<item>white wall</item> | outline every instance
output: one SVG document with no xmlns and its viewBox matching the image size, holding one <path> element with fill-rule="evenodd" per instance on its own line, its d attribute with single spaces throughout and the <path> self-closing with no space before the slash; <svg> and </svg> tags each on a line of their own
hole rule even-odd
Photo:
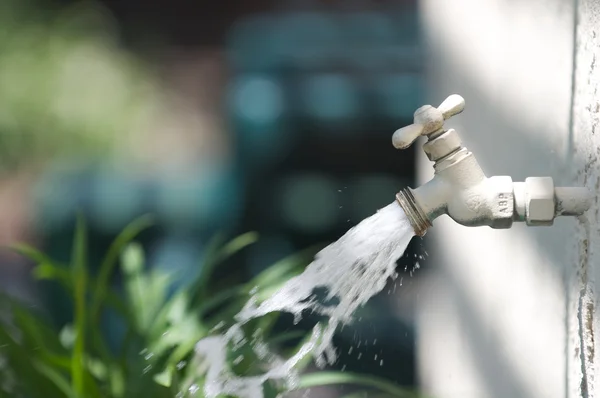
<svg viewBox="0 0 600 398">
<path fill-rule="evenodd" d="M 598 162 L 600 151 L 600 97 L 598 93 L 600 82 L 600 70 L 597 65 L 597 59 L 600 54 L 600 5 L 597 1 L 587 0 L 578 0 L 576 43 L 576 62 L 574 87 L 573 116 L 573 157 L 574 169 L 577 173 L 577 181 L 592 188 L 596 193 L 600 192 L 600 168 Z M 597 309 L 598 305 L 595 293 L 598 289 L 600 266 L 599 257 L 600 251 L 599 210 L 597 196 L 594 205 L 587 215 L 588 221 L 581 226 L 576 237 L 580 244 L 580 249 L 574 263 L 567 265 L 577 270 L 574 280 L 576 288 L 572 295 L 572 309 L 579 316 L 571 321 L 572 340 L 573 344 L 569 353 L 575 366 L 579 365 L 583 370 L 579 376 L 569 381 L 574 387 L 579 383 L 584 387 L 582 397 L 592 397 L 600 389 L 598 371 L 598 352 L 595 342 L 599 341 L 600 324 Z"/>
<path fill-rule="evenodd" d="M 530 228 L 516 223 L 511 230 L 494 230 L 487 228 L 464 228 L 443 217 L 428 233 L 432 267 L 436 268 L 421 295 L 418 322 L 418 354 L 420 378 L 426 392 L 440 398 L 572 397 L 583 396 L 586 383 L 581 364 L 581 340 L 585 338 L 586 322 L 579 321 L 588 306 L 579 297 L 582 275 L 577 247 L 585 234 L 574 219 L 560 219 L 551 227 Z M 448 124 L 458 131 L 467 147 L 473 152 L 488 175 L 511 175 L 516 182 L 530 176 L 553 176 L 557 184 L 573 185 L 577 180 L 574 169 L 584 169 L 589 156 L 598 154 L 589 127 L 600 115 L 578 117 L 595 95 L 585 82 L 593 58 L 578 55 L 587 66 L 577 73 L 577 82 L 581 81 L 580 103 L 576 100 L 576 129 L 571 137 L 572 88 L 575 18 L 574 1 L 548 0 L 421 0 L 421 6 L 429 56 L 429 103 L 437 106 L 448 94 L 461 94 L 466 100 L 466 110 Z M 421 181 L 431 178 L 432 167 L 424 155 L 420 161 Z M 583 40 L 577 49 L 587 44 L 589 53 L 597 50 L 597 39 Z M 600 27 L 590 16 L 580 18 L 578 29 L 585 25 Z M 597 165 L 592 173 L 595 181 Z"/>
</svg>

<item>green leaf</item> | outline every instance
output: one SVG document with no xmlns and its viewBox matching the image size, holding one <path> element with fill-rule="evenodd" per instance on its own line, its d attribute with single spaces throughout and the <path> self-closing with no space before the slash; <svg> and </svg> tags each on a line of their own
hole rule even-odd
<svg viewBox="0 0 600 398">
<path fill-rule="evenodd" d="M 278 334 L 270 339 L 269 338 L 269 343 L 272 344 L 277 344 L 285 342 L 291 340 L 299 338 L 302 338 L 306 336 L 307 332 L 300 330 L 296 330 L 298 331 L 292 331 Z"/>
<path fill-rule="evenodd" d="M 37 249 L 27 244 L 21 243 L 17 243 L 10 246 L 11 249 L 35 262 L 37 264 L 51 264 L 54 262 L 50 258 L 43 253 Z"/>
<path fill-rule="evenodd" d="M 384 379 L 369 375 L 362 375 L 345 372 L 319 372 L 307 374 L 301 377 L 298 387 L 298 389 L 304 389 L 319 386 L 341 384 L 351 384 L 375 388 L 391 397 L 400 398 L 416 398 L 422 396 L 411 390 L 403 388 L 394 383 Z"/>
<path fill-rule="evenodd" d="M 51 367 L 38 360 L 34 360 L 32 363 L 33 367 L 40 373 L 49 379 L 58 389 L 64 393 L 66 397 L 71 398 L 77 398 L 79 395 L 71 387 L 68 380 L 61 374 Z"/>
<path fill-rule="evenodd" d="M 31 309 L 28 309 L 16 303 L 11 306 L 14 324 L 20 330 L 22 344 L 26 345 L 32 349 L 36 348 L 45 353 L 60 353 L 64 352 L 61 345 L 55 330 L 43 321 L 40 315 L 33 313 Z"/>
<path fill-rule="evenodd" d="M 86 361 L 87 368 L 91 374 L 96 378 L 103 381 L 107 378 L 108 374 L 108 370 L 106 364 L 101 361 L 100 360 L 88 357 Z"/>
<path fill-rule="evenodd" d="M 219 252 L 216 258 L 216 262 L 221 262 L 250 245 L 258 241 L 259 237 L 256 232 L 249 232 L 239 236 L 235 238 L 224 246 Z"/>
<path fill-rule="evenodd" d="M 174 367 L 169 366 L 167 367 L 166 367 L 164 371 L 153 376 L 153 379 L 156 383 L 165 387 L 170 387 L 172 382 L 173 374 L 175 371 Z"/>
<path fill-rule="evenodd" d="M 73 348 L 75 341 L 76 337 L 76 333 L 74 329 L 72 324 L 68 324 L 63 327 L 59 333 L 59 338 L 61 343 L 66 349 L 70 349 Z"/>
<path fill-rule="evenodd" d="M 33 276 L 38 279 L 43 280 L 56 280 L 60 282 L 70 293 L 73 286 L 71 276 L 67 268 L 63 266 L 61 267 L 48 262 L 40 263 L 33 269 Z"/>
<path fill-rule="evenodd" d="M 236 286 L 231 288 L 222 290 L 214 295 L 208 298 L 201 303 L 198 309 L 200 317 L 217 307 L 226 303 L 230 300 L 237 298 L 247 297 L 247 290 L 242 286 Z"/>
<path fill-rule="evenodd" d="M 112 394 L 116 397 L 123 397 L 125 393 L 126 389 L 126 384 L 125 379 L 122 372 L 119 368 L 111 368 L 110 371 L 110 387 Z"/>
<path fill-rule="evenodd" d="M 122 268 L 126 275 L 131 276 L 139 274 L 143 271 L 145 262 L 144 253 L 143 249 L 140 244 L 134 243 L 130 243 L 123 252 L 122 257 Z"/>
<path fill-rule="evenodd" d="M 90 317 L 94 325 L 97 325 L 102 304 L 106 296 L 109 289 L 109 281 L 116 265 L 118 259 L 122 252 L 124 247 L 134 239 L 144 230 L 150 227 L 154 222 L 151 216 L 147 215 L 139 218 L 128 225 L 123 230 L 112 243 L 108 251 L 101 264 L 97 279 L 95 283 L 95 288 L 90 309 Z"/>
<path fill-rule="evenodd" d="M 81 215 L 79 215 L 77 221 L 73 250 L 72 262 L 73 278 L 75 282 L 75 289 L 74 300 L 75 312 L 74 321 L 76 338 L 75 339 L 72 357 L 72 387 L 75 393 L 78 398 L 85 398 L 84 367 L 86 316 L 87 266 L 86 262 L 87 250 L 87 233 L 85 224 Z"/>
<path fill-rule="evenodd" d="M 219 235 L 212 240 L 208 247 L 205 258 L 203 263 L 197 280 L 193 287 L 195 295 L 192 301 L 196 306 L 205 297 L 207 287 L 211 279 L 216 266 L 244 248 L 254 243 L 258 240 L 258 234 L 254 232 L 248 232 L 233 239 L 222 247 L 219 247 L 223 238 Z"/>
</svg>

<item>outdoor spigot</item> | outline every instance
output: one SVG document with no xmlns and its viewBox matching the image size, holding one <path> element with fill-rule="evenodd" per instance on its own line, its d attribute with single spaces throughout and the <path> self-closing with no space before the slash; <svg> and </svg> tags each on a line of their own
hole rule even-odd
<svg viewBox="0 0 600 398">
<path fill-rule="evenodd" d="M 444 121 L 464 110 L 465 100 L 460 95 L 451 95 L 437 108 L 427 105 L 420 108 L 414 113 L 414 123 L 398 130 L 393 134 L 392 141 L 394 146 L 399 149 L 406 149 L 420 136 L 426 136 L 429 140 L 422 147 L 430 160 L 434 162 L 434 178 L 416 189 L 406 188 L 396 195 L 397 201 L 406 213 L 416 234 L 420 236 L 424 235 L 434 219 L 445 213 L 458 223 L 465 226 L 487 226 L 497 229 L 510 228 L 515 220 L 525 222 L 529 226 L 550 226 L 557 216 L 578 216 L 588 210 L 591 204 L 591 196 L 589 191 L 582 187 L 555 187 L 552 177 L 529 177 L 523 182 L 513 182 L 511 177 L 505 176 L 486 177 L 474 155 L 463 146 L 457 132 L 453 129 L 444 130 Z"/>
</svg>

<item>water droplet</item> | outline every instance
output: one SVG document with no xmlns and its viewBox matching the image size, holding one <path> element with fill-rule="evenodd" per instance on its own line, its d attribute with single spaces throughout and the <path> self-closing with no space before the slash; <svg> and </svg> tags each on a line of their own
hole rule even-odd
<svg viewBox="0 0 600 398">
<path fill-rule="evenodd" d="M 384 361 L 382 360 L 384 359 L 380 360 L 380 366 L 383 366 Z"/>
<path fill-rule="evenodd" d="M 360 360 L 362 356 L 362 352 L 358 354 L 357 359 Z"/>
<path fill-rule="evenodd" d="M 258 286 L 254 286 L 249 292 L 250 295 L 255 295 L 258 291 Z"/>
<path fill-rule="evenodd" d="M 199 390 L 200 389 L 198 385 L 197 384 L 193 384 L 193 385 L 189 387 L 188 392 L 189 390 L 190 394 L 195 395 Z"/>
<path fill-rule="evenodd" d="M 351 346 L 348 351 L 349 356 L 352 352 L 353 350 L 353 347 Z"/>
<path fill-rule="evenodd" d="M 344 364 L 341 369 L 341 372 L 344 372 L 346 369 L 346 364 Z"/>
<path fill-rule="evenodd" d="M 182 361 L 178 362 L 176 366 L 177 370 L 180 370 L 184 368 L 187 363 L 186 361 Z"/>
<path fill-rule="evenodd" d="M 237 365 L 243 361 L 244 357 L 243 355 L 240 355 L 234 359 L 233 364 L 236 365 Z"/>
<path fill-rule="evenodd" d="M 143 374 L 145 374 L 149 372 L 152 368 L 152 365 L 148 365 L 143 369 L 142 373 L 143 371 Z"/>
<path fill-rule="evenodd" d="M 374 356 L 374 360 L 377 360 L 378 359 L 378 355 L 376 353 Z"/>
<path fill-rule="evenodd" d="M 220 330 L 225 326 L 225 322 L 223 321 L 221 321 L 215 325 L 210 331 L 210 333 L 214 333 L 219 330 Z"/>
<path fill-rule="evenodd" d="M 151 352 L 149 353 L 147 353 L 144 357 L 145 360 L 149 360 L 155 355 Z"/>
<path fill-rule="evenodd" d="M 301 321 L 302 317 L 301 313 L 299 312 L 294 314 L 293 324 L 296 325 Z"/>
<path fill-rule="evenodd" d="M 373 344 L 374 346 L 377 342 L 377 339 L 374 339 Z"/>
</svg>

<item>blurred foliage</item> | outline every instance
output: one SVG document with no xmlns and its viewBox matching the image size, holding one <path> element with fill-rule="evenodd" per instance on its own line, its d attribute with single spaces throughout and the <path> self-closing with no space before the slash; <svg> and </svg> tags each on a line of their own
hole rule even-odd
<svg viewBox="0 0 600 398">
<path fill-rule="evenodd" d="M 0 5 L 0 109 L 0 172 L 26 166 L 43 166 L 46 161 L 62 156 L 81 158 L 107 156 L 115 149 L 131 142 L 132 135 L 142 130 L 158 101 L 158 91 L 154 80 L 147 68 L 118 46 L 116 36 L 117 30 L 107 12 L 95 3 L 84 1 L 64 9 L 54 9 L 41 0 L 1 0 Z"/>
<path fill-rule="evenodd" d="M 268 268 L 247 283 L 225 288 L 216 283 L 213 274 L 218 265 L 258 239 L 255 233 L 246 233 L 226 243 L 221 237 L 214 240 L 197 273 L 185 287 L 170 296 L 169 291 L 173 275 L 159 269 L 146 268 L 143 248 L 133 240 L 153 221 L 147 217 L 142 217 L 125 228 L 111 245 L 98 272 L 92 276 L 88 269 L 87 233 L 82 218 L 78 219 L 70 264 L 60 264 L 30 246 L 18 244 L 14 249 L 35 261 L 34 276 L 40 280 L 50 280 L 61 285 L 71 295 L 74 317 L 68 325 L 52 325 L 43 312 L 5 296 L 0 301 L 3 320 L 0 329 L 0 396 L 39 398 L 67 397 L 72 398 L 119 397 L 183 397 L 191 391 L 201 391 L 203 375 L 195 360 L 194 347 L 197 341 L 219 329 L 229 326 L 251 293 L 258 291 L 259 301 L 269 296 L 291 277 L 300 273 L 314 254 L 314 249 L 288 257 Z M 308 373 L 300 382 L 299 388 L 330 384 L 356 384 L 382 392 L 391 397 L 413 397 L 417 396 L 389 382 L 372 377 L 335 372 Z M 283 342 L 305 337 L 296 332 L 284 334 L 273 332 L 277 313 L 246 323 L 247 335 L 255 335 L 259 330 L 261 339 L 285 354 L 298 350 L 297 342 L 286 348 Z M 101 329 L 101 315 L 108 310 L 116 312 L 125 323 L 128 329 L 118 350 L 110 350 Z M 263 370 L 263 365 L 250 348 L 244 350 L 244 360 L 236 362 L 233 355 L 228 366 L 237 375 L 255 374 Z M 279 393 L 276 386 L 265 386 L 266 397 L 273 398 Z M 111 282 L 118 272 L 123 279 L 122 289 L 116 289 Z"/>
</svg>

